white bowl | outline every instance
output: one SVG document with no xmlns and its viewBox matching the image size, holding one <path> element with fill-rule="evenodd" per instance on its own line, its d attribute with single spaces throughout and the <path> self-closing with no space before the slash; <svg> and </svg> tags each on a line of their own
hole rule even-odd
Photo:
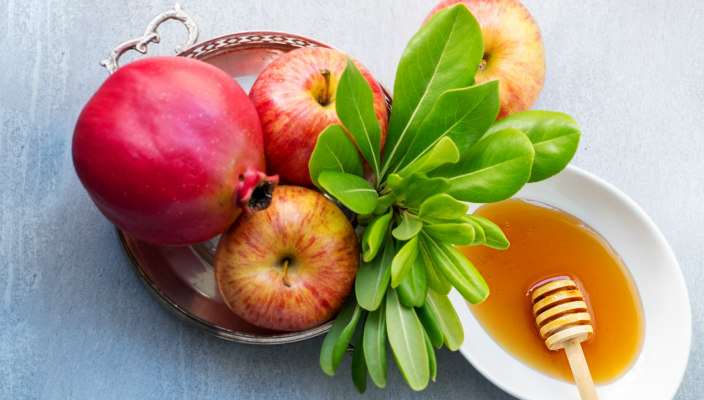
<svg viewBox="0 0 704 400">
<path fill-rule="evenodd" d="M 645 321 L 645 332 L 643 346 L 638 359 L 625 375 L 608 384 L 596 386 L 600 400 L 637 398 L 662 399 L 674 397 L 683 376 L 688 361 L 691 339 L 691 310 L 684 279 L 674 254 L 663 236 L 653 222 L 637 204 L 613 186 L 597 177 L 576 167 L 569 166 L 563 172 L 547 180 L 526 185 L 515 197 L 539 201 L 561 209 L 579 218 L 599 232 L 622 257 L 634 280 L 641 297 Z M 465 342 L 459 350 L 479 372 L 503 390 L 521 399 L 580 399 L 576 386 L 547 376 L 523 364 L 500 347 L 481 327 L 458 292 L 454 290 L 449 294 L 465 329 Z"/>
</svg>

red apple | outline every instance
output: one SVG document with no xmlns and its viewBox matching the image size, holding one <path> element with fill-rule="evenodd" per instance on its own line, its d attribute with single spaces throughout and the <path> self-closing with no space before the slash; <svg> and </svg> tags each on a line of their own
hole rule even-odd
<svg viewBox="0 0 704 400">
<path fill-rule="evenodd" d="M 281 182 L 313 187 L 308 168 L 308 163 L 319 134 L 330 124 L 340 123 L 335 107 L 337 85 L 346 65 L 345 54 L 338 50 L 321 47 L 306 47 L 293 50 L 274 60 L 258 77 L 250 91 L 250 97 L 259 115 L 263 129 L 266 159 L 268 170 L 279 175 Z M 353 61 L 372 88 L 375 112 L 382 129 L 382 147 L 385 140 L 388 120 L 388 114 L 382 88 L 367 69 L 357 61 Z"/>
<path fill-rule="evenodd" d="M 232 311 L 247 322 L 260 327 L 284 331 L 299 331 L 317 326 L 331 319 L 337 312 L 351 292 L 359 264 L 359 248 L 353 227 L 340 209 L 323 195 L 305 187 L 281 185 L 274 190 L 272 201 L 267 209 L 256 213 L 249 219 L 239 219 L 219 240 L 215 254 L 214 268 L 217 285 L 225 302 Z"/>
<path fill-rule="evenodd" d="M 464 4 L 475 17 L 480 25 L 484 41 L 484 56 L 476 76 L 477 84 L 499 78 L 500 111 L 497 120 L 514 113 L 530 109 L 537 99 L 543 87 L 545 76 L 545 53 L 539 28 L 527 9 L 517 0 L 443 0 L 429 14 L 426 20 L 441 9 L 460 3 Z"/>
</svg>

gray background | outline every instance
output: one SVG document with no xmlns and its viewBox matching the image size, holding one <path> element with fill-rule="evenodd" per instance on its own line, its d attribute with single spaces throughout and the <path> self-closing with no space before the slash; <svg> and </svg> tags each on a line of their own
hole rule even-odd
<svg viewBox="0 0 704 400">
<path fill-rule="evenodd" d="M 31 398 L 159 398 L 182 399 L 211 398 L 359 398 L 352 385 L 347 361 L 335 377 L 327 377 L 317 365 L 321 338 L 275 347 L 236 344 L 212 337 L 178 320 L 153 300 L 131 272 L 117 244 L 112 227 L 94 207 L 76 177 L 70 157 L 71 136 L 78 112 L 108 74 L 97 64 L 120 41 L 140 35 L 151 17 L 174 6 L 173 1 L 110 1 L 0 0 L 0 273 L 0 399 Z M 692 353 L 677 399 L 704 398 L 704 325 L 704 301 L 699 291 L 704 283 L 701 253 L 704 230 L 703 185 L 704 157 L 704 5 L 701 0 L 657 1 L 609 1 L 524 0 L 541 28 L 547 52 L 547 79 L 536 108 L 564 111 L 576 118 L 584 132 L 573 164 L 606 179 L 639 203 L 659 227 L 676 254 L 688 286 L 693 316 Z M 259 29 L 283 31 L 310 36 L 344 50 L 362 61 L 389 88 L 393 87 L 395 68 L 403 47 L 436 2 L 432 0 L 354 1 L 183 1 L 183 7 L 198 21 L 202 40 L 233 32 Z M 411 392 L 392 363 L 387 389 L 370 388 L 365 398 L 510 398 L 480 375 L 461 355 L 445 350 L 438 352 L 438 380 L 421 393 Z M 163 26 L 164 46 L 151 47 L 150 54 L 166 53 L 185 37 L 185 30 L 174 22 Z"/>
</svg>

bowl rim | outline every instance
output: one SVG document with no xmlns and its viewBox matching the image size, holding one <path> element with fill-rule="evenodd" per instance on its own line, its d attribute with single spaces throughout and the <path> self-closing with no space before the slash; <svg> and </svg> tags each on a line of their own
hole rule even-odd
<svg viewBox="0 0 704 400">
<path fill-rule="evenodd" d="M 154 281 L 147 276 L 128 246 L 126 234 L 118 228 L 114 227 L 118 243 L 133 272 L 151 295 L 166 309 L 183 321 L 212 335 L 235 342 L 255 344 L 280 344 L 291 343 L 311 338 L 329 331 L 332 325 L 332 320 L 313 328 L 297 332 L 286 332 L 266 334 L 258 334 L 229 330 L 202 319 L 184 309 L 159 288 Z"/>
</svg>

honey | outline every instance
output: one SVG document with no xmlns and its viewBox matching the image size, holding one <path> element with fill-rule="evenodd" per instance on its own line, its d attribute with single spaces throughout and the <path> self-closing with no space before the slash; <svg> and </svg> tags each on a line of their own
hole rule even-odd
<svg viewBox="0 0 704 400">
<path fill-rule="evenodd" d="M 549 279 L 567 277 L 575 281 L 584 295 L 591 315 L 594 335 L 581 344 L 595 384 L 605 384 L 623 375 L 635 362 L 642 346 L 644 333 L 644 318 L 640 299 L 634 282 L 622 260 L 603 237 L 579 219 L 565 212 L 541 203 L 519 199 L 510 199 L 500 202 L 481 206 L 474 214 L 488 218 L 500 227 L 510 242 L 509 249 L 497 250 L 483 246 L 461 247 L 460 249 L 483 275 L 490 289 L 490 295 L 483 303 L 468 306 L 481 326 L 504 350 L 527 365 L 552 377 L 573 382 L 568 361 L 563 352 L 549 350 L 541 339 L 531 309 L 531 291 Z"/>
</svg>

